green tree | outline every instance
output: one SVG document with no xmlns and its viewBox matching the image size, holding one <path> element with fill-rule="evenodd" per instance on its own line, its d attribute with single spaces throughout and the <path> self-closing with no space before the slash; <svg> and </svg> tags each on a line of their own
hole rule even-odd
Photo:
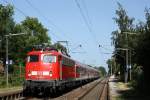
<svg viewBox="0 0 150 100">
<path fill-rule="evenodd" d="M 14 21 L 13 17 L 14 11 L 13 6 L 9 5 L 3 6 L 1 3 L 0 6 L 0 62 L 2 63 L 1 59 L 5 65 L 6 53 L 6 40 L 5 35 L 11 34 L 28 33 L 25 35 L 13 36 L 9 36 L 8 39 L 8 52 L 9 60 L 11 59 L 16 64 L 12 65 L 9 65 L 9 75 L 10 73 L 10 71 L 14 73 L 16 73 L 17 70 L 13 70 L 16 68 L 18 69 L 17 64 L 21 64 L 25 62 L 26 55 L 28 51 L 30 51 L 33 46 L 34 45 L 46 43 L 51 44 L 51 40 L 49 36 L 48 35 L 48 30 L 41 24 L 37 18 L 28 17 L 19 24 L 16 24 Z M 18 80 L 17 78 L 17 83 L 13 83 L 16 85 L 18 83 L 22 82 L 20 78 Z M 11 78 L 13 78 L 12 74 L 11 76 L 10 74 Z M 5 81 L 4 83 L 2 79 L 1 81 L 5 84 Z M 1 64 L 1 68 L 2 66 L 4 64 Z M 11 81 L 10 79 L 9 81 Z"/>
<path fill-rule="evenodd" d="M 118 2 L 119 7 L 117 11 L 116 9 L 116 13 L 117 17 L 115 18 L 114 19 L 117 25 L 118 25 L 119 31 L 116 31 L 118 30 L 112 32 L 112 42 L 115 47 L 115 51 L 114 51 L 117 64 L 121 67 L 117 68 L 119 67 L 116 68 L 120 70 L 121 76 L 125 77 L 124 76 L 125 68 L 126 64 L 125 63 L 126 60 L 125 51 L 117 50 L 117 48 L 124 48 L 128 49 L 131 53 L 129 57 L 132 59 L 132 80 L 136 81 L 137 87 L 140 87 L 144 86 L 147 88 L 149 87 L 150 89 L 149 83 L 150 85 L 149 72 L 150 68 L 147 66 L 150 66 L 149 58 L 150 54 L 150 15 L 150 10 L 148 9 L 145 10 L 146 23 L 141 21 L 134 26 L 133 24 L 134 18 L 129 18 L 125 10 Z M 133 32 L 134 34 L 134 35 L 132 34 Z M 135 55 L 132 55 L 133 54 Z M 130 60 L 129 61 L 130 63 Z M 143 85 L 144 84 L 146 85 Z"/>
<path fill-rule="evenodd" d="M 28 30 L 30 30 L 30 35 L 32 35 L 34 39 L 33 40 L 36 39 L 37 44 L 42 43 L 50 43 L 50 39 L 47 32 L 49 31 L 45 28 L 44 27 L 38 20 L 37 18 L 27 17 L 23 22 L 22 20 L 22 25 Z M 32 41 L 32 39 L 30 40 Z"/>
<path fill-rule="evenodd" d="M 118 75 L 118 74 L 120 71 L 119 67 L 120 69 L 120 65 L 116 63 L 116 60 L 113 56 L 112 58 L 107 60 L 108 68 L 108 72 L 111 76 L 111 74 Z"/>
<path fill-rule="evenodd" d="M 1 3 L 0 6 L 0 31 L 1 35 L 0 33 L 1 38 L 4 38 L 4 35 L 8 34 L 13 31 L 11 30 L 14 28 L 14 24 L 15 24 L 13 19 L 12 16 L 14 13 L 13 7 L 11 5 L 3 6 Z"/>
<path fill-rule="evenodd" d="M 0 58 L 3 59 L 4 62 L 5 58 L 4 60 L 5 56 L 5 50 L 6 52 L 5 47 L 5 42 L 6 44 L 5 39 L 6 41 L 5 36 L 6 35 L 10 33 L 12 33 L 12 31 L 15 25 L 15 23 L 12 16 L 13 16 L 14 12 L 13 7 L 10 5 L 2 6 L 4 5 L 0 4 Z"/>
<path fill-rule="evenodd" d="M 99 72 L 100 70 L 100 76 L 105 76 L 107 73 L 105 68 L 101 66 L 99 67 L 98 68 Z"/>
<path fill-rule="evenodd" d="M 48 30 L 39 22 L 37 18 L 34 18 L 28 17 L 23 21 L 22 20 L 21 24 L 16 24 L 13 31 L 14 35 L 16 33 L 27 33 L 27 34 L 11 38 L 10 37 L 11 44 L 10 44 L 12 48 L 11 49 L 11 55 L 13 56 L 11 56 L 14 60 L 18 60 L 18 59 L 24 62 L 26 55 L 26 53 L 30 51 L 31 49 L 32 51 L 33 46 L 36 45 L 42 44 L 45 43 L 51 44 L 50 39 L 48 35 Z"/>
<path fill-rule="evenodd" d="M 57 51 L 60 51 L 64 54 L 68 56 L 70 56 L 67 51 L 67 48 L 60 44 L 60 43 L 56 43 L 52 45 L 57 49 L 59 50 Z"/>
<path fill-rule="evenodd" d="M 150 10 L 146 8 L 145 13 L 146 22 L 144 23 L 142 22 L 137 25 L 136 29 L 139 33 L 138 40 L 138 44 L 136 48 L 135 47 L 136 51 L 136 62 L 137 64 L 143 66 L 140 68 L 144 71 L 144 75 L 145 79 L 144 78 L 145 87 L 148 89 L 150 89 L 150 85 L 149 87 L 150 81 L 149 77 L 150 75 L 150 66 L 149 68 L 150 64 L 149 58 L 150 56 L 150 51 L 149 53 L 150 49 Z"/>
<path fill-rule="evenodd" d="M 113 18 L 117 25 L 119 29 L 115 31 L 112 32 L 112 42 L 115 48 L 114 54 L 115 52 L 115 57 L 117 64 L 121 65 L 117 67 L 121 67 L 120 68 L 116 68 L 120 70 L 121 76 L 123 79 L 126 68 L 126 61 L 125 63 L 126 52 L 122 50 L 118 50 L 118 48 L 126 48 L 126 49 L 130 47 L 131 43 L 134 43 L 129 41 L 133 40 L 130 38 L 129 40 L 127 33 L 125 32 L 129 32 L 135 29 L 133 29 L 133 24 L 134 18 L 130 18 L 127 14 L 125 10 L 119 2 L 118 5 L 118 9 L 116 11 L 116 15 L 118 15 L 114 18 Z"/>
</svg>

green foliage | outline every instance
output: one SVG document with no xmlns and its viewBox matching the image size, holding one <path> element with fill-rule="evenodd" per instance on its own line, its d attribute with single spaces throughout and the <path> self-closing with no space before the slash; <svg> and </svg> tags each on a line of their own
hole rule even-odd
<svg viewBox="0 0 150 100">
<path fill-rule="evenodd" d="M 107 73 L 105 68 L 101 66 L 99 67 L 98 68 L 99 72 L 100 70 L 100 76 L 105 76 Z"/>
<path fill-rule="evenodd" d="M 117 17 L 113 18 L 118 26 L 119 29 L 112 32 L 112 42 L 115 48 L 114 54 L 115 60 L 117 64 L 118 65 L 117 70 L 120 71 L 122 77 L 124 74 L 126 64 L 126 60 L 125 51 L 121 50 L 117 50 L 117 48 L 125 48 L 127 49 L 132 53 L 127 55 L 132 59 L 132 63 L 130 59 L 129 60 L 128 62 L 131 62 L 132 66 L 132 81 L 136 87 L 140 87 L 140 88 L 145 85 L 145 87 L 150 88 L 149 83 L 150 85 L 150 78 L 149 80 L 150 72 L 149 74 L 150 68 L 150 63 L 149 59 L 150 55 L 150 17 L 150 9 L 148 9 L 146 8 L 145 12 L 145 16 L 146 22 L 138 21 L 140 22 L 135 25 L 133 25 L 134 19 L 129 17 L 126 12 L 121 5 L 121 4 L 118 3 L 118 10 L 116 10 L 116 13 Z M 109 71 L 111 67 L 110 67 L 111 59 L 108 63 Z M 116 68 L 112 67 L 112 69 L 113 73 Z"/>
<path fill-rule="evenodd" d="M 5 35 L 10 34 L 8 33 L 12 33 L 12 31 L 15 25 L 15 23 L 12 16 L 14 12 L 13 7 L 11 5 L 3 6 L 1 3 L 0 6 L 0 50 L 1 48 L 0 53 L 0 59 L 4 60 L 5 56 L 5 42 L 6 44 L 5 39 Z"/>
<path fill-rule="evenodd" d="M 50 43 L 50 38 L 48 36 L 48 32 L 47 34 L 48 30 L 45 28 L 44 27 L 40 22 L 39 22 L 37 18 L 35 18 L 27 17 L 23 22 L 22 20 L 22 24 L 28 31 L 29 29 L 29 33 L 30 37 L 31 35 L 34 37 L 30 38 L 30 41 L 35 41 L 35 39 L 37 44 L 44 43 Z"/>
<path fill-rule="evenodd" d="M 107 60 L 108 68 L 109 69 L 108 72 L 110 75 L 113 74 L 118 75 L 118 74 L 120 71 L 120 65 L 116 63 L 115 59 L 116 60 L 113 56 L 112 58 Z"/>
<path fill-rule="evenodd" d="M 111 59 L 109 59 L 107 60 L 108 68 L 108 73 L 111 74 L 111 71 L 112 63 Z"/>
<path fill-rule="evenodd" d="M 24 73 L 25 69 L 24 71 L 24 66 L 13 66 L 13 71 L 14 69 L 13 73 L 9 73 L 8 81 L 9 85 L 8 87 L 21 86 L 22 86 L 23 82 L 24 82 L 24 78 L 25 72 Z M 4 88 L 7 87 L 6 84 L 6 76 L 1 75 L 0 78 L 0 88 Z"/>
<path fill-rule="evenodd" d="M 136 53 L 135 57 L 136 57 L 135 61 L 137 64 L 142 66 L 142 70 L 144 71 L 144 77 L 145 85 L 148 86 L 146 87 L 150 89 L 150 85 L 149 87 L 150 81 L 149 77 L 150 75 L 150 71 L 149 73 L 150 67 L 149 69 L 150 63 L 149 59 L 150 55 L 150 51 L 149 53 L 150 49 L 150 11 L 148 8 L 147 10 L 146 8 L 145 13 L 146 22 L 141 24 L 137 25 L 137 28 L 136 28 L 139 33 L 138 40 L 137 44 L 138 42 L 138 44 L 136 48 L 134 49 L 136 49 Z"/>
<path fill-rule="evenodd" d="M 9 86 L 8 87 L 21 86 L 22 86 L 23 82 L 24 82 L 24 78 L 23 77 L 15 76 L 12 74 L 10 74 L 8 81 L 9 82 Z M 0 76 L 0 88 L 4 88 L 7 87 L 6 84 L 6 77 L 2 76 L 1 78 Z"/>
<path fill-rule="evenodd" d="M 16 64 L 17 60 L 24 62 L 26 55 L 26 54 L 30 49 L 31 51 L 31 47 L 36 44 L 46 43 L 50 43 L 50 39 L 47 32 L 49 31 L 39 22 L 37 18 L 34 18 L 28 17 L 23 21 L 19 24 L 15 24 L 13 17 L 12 17 L 14 13 L 13 7 L 11 5 L 3 6 L 1 3 L 0 5 L 0 38 L 1 42 L 0 43 L 0 53 L 2 56 L 0 58 L 3 58 L 3 62 L 4 61 L 6 57 L 5 56 L 5 45 L 6 47 L 5 40 L 5 35 L 10 34 L 8 33 L 14 34 L 23 33 L 27 33 L 26 35 L 14 36 L 8 38 L 9 42 L 9 46 L 8 44 L 9 50 L 9 59 L 12 59 Z"/>
<path fill-rule="evenodd" d="M 68 56 L 70 56 L 68 53 L 67 48 L 60 44 L 60 43 L 57 43 L 53 44 L 53 46 L 64 54 Z"/>
<path fill-rule="evenodd" d="M 117 74 L 118 73 L 120 72 L 122 74 L 120 75 L 123 79 L 125 71 L 126 67 L 126 51 L 124 50 L 118 50 L 118 48 L 132 48 L 134 47 L 136 38 L 134 36 L 130 37 L 128 36 L 127 32 L 132 32 L 134 31 L 133 24 L 134 18 L 130 18 L 127 14 L 125 9 L 124 9 L 120 3 L 118 3 L 118 9 L 116 11 L 116 17 L 112 19 L 116 22 L 116 23 L 119 29 L 112 32 L 112 42 L 115 48 L 114 55 L 115 59 L 114 57 L 116 64 L 114 68 L 113 66 L 113 73 Z"/>
<path fill-rule="evenodd" d="M 137 90 L 141 91 L 145 88 L 144 85 L 144 74 L 142 68 L 142 66 L 137 66 L 139 65 L 135 64 L 134 65 L 132 68 L 132 78 L 131 85 Z"/>
<path fill-rule="evenodd" d="M 13 7 L 11 5 L 3 6 L 1 3 L 0 5 L 0 28 L 1 38 L 4 38 L 4 35 L 8 34 L 9 33 L 10 33 L 14 26 L 14 22 L 12 16 L 14 12 Z"/>
<path fill-rule="evenodd" d="M 24 64 L 27 52 L 31 50 L 34 44 L 35 45 L 45 43 L 51 44 L 51 40 L 49 36 L 48 35 L 48 30 L 41 24 L 37 18 L 29 17 L 28 17 L 20 23 L 16 24 L 13 18 L 14 12 L 13 6 L 9 5 L 3 6 L 1 3 L 0 6 L 0 50 L 0 60 L 2 60 L 5 67 L 6 52 L 6 40 L 5 35 L 12 34 L 26 33 L 26 35 L 13 36 L 9 36 L 8 39 L 8 47 L 9 59 L 13 60 L 13 65 L 9 66 L 9 74 L 13 74 L 8 78 L 10 78 L 9 81 L 10 85 L 17 85 L 22 84 L 23 78 L 21 78 L 13 75 L 18 75 L 20 71 L 15 69 L 15 66 L 20 64 L 21 63 L 22 63 L 24 67 Z M 7 79 L 3 76 L 1 76 L 0 81 L 0 86 L 2 86 L 7 83 L 6 82 L 5 79 Z M 23 71 L 22 69 L 22 73 L 24 73 Z"/>
<path fill-rule="evenodd" d="M 128 30 L 131 30 L 133 25 L 132 24 L 134 20 L 134 18 L 129 18 L 129 17 L 126 12 L 125 10 L 120 3 L 116 3 L 118 4 L 118 10 L 116 10 L 116 13 L 117 17 L 113 18 L 116 23 L 117 23 L 118 27 L 119 28 L 121 32 L 124 32 Z M 122 34 L 124 33 L 120 33 Z"/>
<path fill-rule="evenodd" d="M 18 60 L 22 62 L 24 62 L 27 52 L 31 50 L 34 44 L 35 45 L 36 45 L 44 43 L 49 43 L 50 45 L 50 37 L 49 39 L 48 35 L 47 31 L 49 31 L 39 22 L 37 18 L 34 18 L 28 17 L 20 24 L 16 24 L 16 25 L 13 31 L 15 32 L 13 33 L 28 33 L 25 35 L 14 37 L 13 37 L 10 39 L 11 43 L 12 44 L 10 44 L 12 48 L 10 48 L 11 53 L 12 57 L 14 60 Z M 15 52 L 12 52 L 13 51 Z M 17 52 L 19 53 L 16 53 Z"/>
</svg>

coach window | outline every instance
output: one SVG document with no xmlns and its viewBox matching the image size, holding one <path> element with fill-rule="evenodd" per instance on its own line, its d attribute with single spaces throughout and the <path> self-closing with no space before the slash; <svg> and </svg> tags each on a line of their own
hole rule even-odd
<svg viewBox="0 0 150 100">
<path fill-rule="evenodd" d="M 44 55 L 43 60 L 43 62 L 48 63 L 52 63 L 56 62 L 56 56 L 50 55 Z"/>
</svg>

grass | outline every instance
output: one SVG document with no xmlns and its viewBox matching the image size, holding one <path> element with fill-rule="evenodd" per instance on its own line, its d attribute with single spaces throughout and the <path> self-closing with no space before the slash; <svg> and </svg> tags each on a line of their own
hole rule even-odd
<svg viewBox="0 0 150 100">
<path fill-rule="evenodd" d="M 9 83 L 7 87 L 6 82 L 6 77 L 4 76 L 0 76 L 0 88 L 7 88 L 5 87 L 9 88 L 13 87 L 20 86 L 23 84 L 24 80 L 24 78 L 19 76 L 11 75 L 9 75 L 8 82 Z"/>
</svg>

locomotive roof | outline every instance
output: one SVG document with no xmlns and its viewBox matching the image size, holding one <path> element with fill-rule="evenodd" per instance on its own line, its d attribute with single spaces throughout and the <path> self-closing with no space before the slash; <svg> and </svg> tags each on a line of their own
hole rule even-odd
<svg viewBox="0 0 150 100">
<path fill-rule="evenodd" d="M 28 55 L 37 54 L 53 54 L 58 55 L 62 53 L 52 50 L 53 51 L 41 51 L 43 50 L 35 51 L 34 50 L 30 52 L 29 51 Z"/>
<path fill-rule="evenodd" d="M 41 54 L 48 54 L 61 55 L 66 58 L 73 60 L 73 59 L 65 55 L 60 52 L 54 50 L 48 51 L 41 51 L 43 50 L 36 51 L 34 50 L 30 52 L 27 54 L 30 55 L 38 54 L 36 55 Z"/>
</svg>

